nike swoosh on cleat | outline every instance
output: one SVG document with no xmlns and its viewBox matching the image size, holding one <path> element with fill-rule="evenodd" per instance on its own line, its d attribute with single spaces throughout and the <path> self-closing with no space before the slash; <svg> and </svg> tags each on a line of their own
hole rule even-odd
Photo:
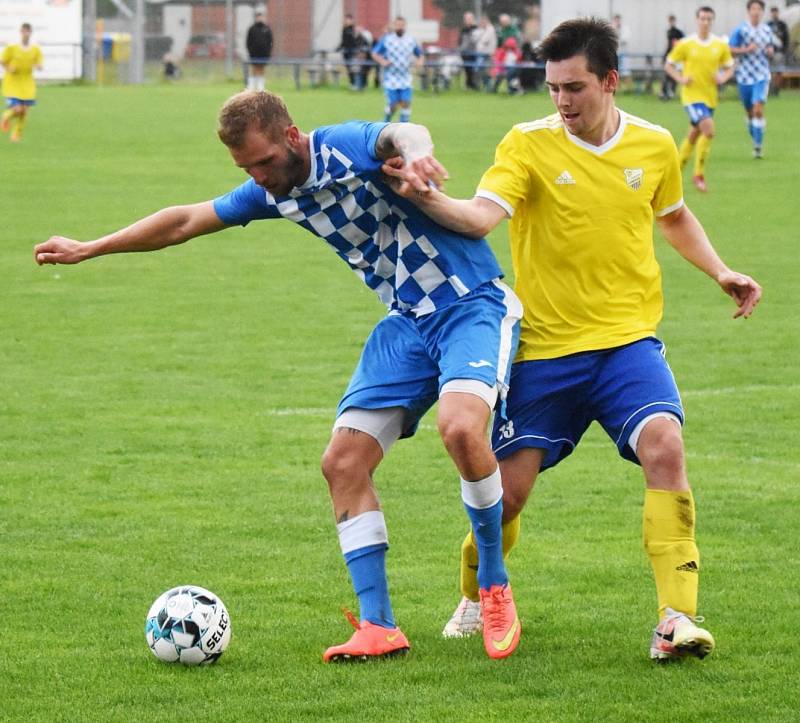
<svg viewBox="0 0 800 723">
<path fill-rule="evenodd" d="M 399 637 L 399 633 L 395 633 L 393 634 L 387 634 L 386 637 L 387 642 L 393 643 Z"/>
<path fill-rule="evenodd" d="M 512 643 L 517 630 L 520 624 L 518 617 L 517 617 L 505 637 L 498 641 L 493 639 L 491 641 L 494 648 L 499 651 L 502 652 L 508 649 Z"/>
</svg>

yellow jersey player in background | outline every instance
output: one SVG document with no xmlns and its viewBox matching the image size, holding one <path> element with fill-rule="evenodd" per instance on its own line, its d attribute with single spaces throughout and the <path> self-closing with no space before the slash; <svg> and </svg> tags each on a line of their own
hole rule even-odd
<svg viewBox="0 0 800 723">
<path fill-rule="evenodd" d="M 718 102 L 718 87 L 731 78 L 734 71 L 734 62 L 728 43 L 710 33 L 716 12 L 711 7 L 703 6 L 696 11 L 697 34 L 681 39 L 669 54 L 665 63 L 665 72 L 681 86 L 681 101 L 689 117 L 690 125 L 686 138 L 682 142 L 679 156 L 682 169 L 696 148 L 695 166 L 692 180 L 698 190 L 705 193 L 708 189 L 705 177 L 705 168 L 715 130 L 713 119 L 714 110 Z"/>
<path fill-rule="evenodd" d="M 519 535 L 519 516 L 540 471 L 555 465 L 571 453 L 592 421 L 600 423 L 624 458 L 642 466 L 646 484 L 643 521 L 644 543 L 655 575 L 659 613 L 650 645 L 650 657 L 658 660 L 707 655 L 714 647 L 713 635 L 696 624 L 699 560 L 695 537 L 695 508 L 686 473 L 682 429 L 684 414 L 676 384 L 664 355 L 664 344 L 655 337 L 663 306 L 660 269 L 655 257 L 652 234 L 654 218 L 669 243 L 686 259 L 711 277 L 738 305 L 734 317 L 749 317 L 762 293 L 754 279 L 730 270 L 716 253 L 700 223 L 684 203 L 678 153 L 668 131 L 619 110 L 614 103 L 619 82 L 616 35 L 608 23 L 593 18 L 562 22 L 541 44 L 539 52 L 546 62 L 546 83 L 558 113 L 512 128 L 497 149 L 495 163 L 481 179 L 474 199 L 454 200 L 431 186 L 446 175 L 436 159 L 424 158 L 407 164 L 391 159 L 382 169 L 395 179 L 397 189 L 440 224 L 477 239 L 508 217 L 517 293 L 524 305 L 520 341 L 512 372 L 504 419 L 496 414 L 491 442 L 503 474 L 503 547 L 510 550 Z M 446 637 L 463 636 L 481 629 L 475 570 L 477 555 L 471 532 L 462 546 L 461 585 L 464 596 L 444 631 Z"/>
<path fill-rule="evenodd" d="M 20 141 L 26 123 L 28 109 L 35 104 L 36 84 L 33 75 L 34 69 L 41 70 L 43 57 L 40 47 L 31 43 L 32 26 L 28 23 L 23 23 L 20 30 L 21 43 L 8 45 L 3 51 L 0 62 L 4 69 L 2 85 L 2 93 L 6 100 L 7 107 L 2 116 L 0 127 L 3 132 L 11 131 L 10 140 L 16 142 Z"/>
</svg>

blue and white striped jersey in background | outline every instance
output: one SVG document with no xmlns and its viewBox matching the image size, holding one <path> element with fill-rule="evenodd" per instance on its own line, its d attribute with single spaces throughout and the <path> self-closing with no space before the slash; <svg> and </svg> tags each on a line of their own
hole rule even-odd
<svg viewBox="0 0 800 723">
<path fill-rule="evenodd" d="M 765 22 L 754 27 L 747 20 L 736 27 L 729 39 L 729 46 L 738 48 L 748 46 L 752 41 L 758 48 L 753 52 L 737 55 L 736 80 L 738 84 L 751 85 L 757 82 L 770 79 L 771 74 L 769 58 L 766 53 L 767 47 L 776 45 L 777 41 L 770 27 Z"/>
<path fill-rule="evenodd" d="M 382 162 L 375 157 L 375 143 L 386 123 L 351 122 L 319 128 L 309 134 L 311 170 L 305 183 L 284 196 L 274 197 L 251 179 L 214 201 L 215 212 L 228 225 L 245 225 L 255 219 L 287 218 L 327 241 L 368 287 L 374 290 L 392 313 L 407 313 L 420 317 L 451 304 L 483 283 L 502 276 L 502 272 L 486 240 L 469 239 L 436 224 L 412 204 L 395 194 L 383 180 L 380 168 Z M 302 283 L 302 268 L 296 270 Z"/>
<path fill-rule="evenodd" d="M 411 69 L 414 58 L 421 56 L 422 52 L 416 41 L 410 36 L 406 34 L 399 36 L 394 32 L 383 36 L 374 48 L 374 52 L 388 59 L 392 63 L 383 69 L 383 87 L 388 90 L 411 88 L 413 84 Z"/>
</svg>

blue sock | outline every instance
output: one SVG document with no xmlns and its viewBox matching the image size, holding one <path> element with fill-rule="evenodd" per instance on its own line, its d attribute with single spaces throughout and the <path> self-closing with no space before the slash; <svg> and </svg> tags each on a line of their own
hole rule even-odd
<svg viewBox="0 0 800 723">
<path fill-rule="evenodd" d="M 508 583 L 508 577 L 503 559 L 502 538 L 502 499 L 491 507 L 478 509 L 466 504 L 464 506 L 470 519 L 478 550 L 479 567 L 477 575 L 479 587 L 487 590 L 493 585 L 504 585 Z"/>
<path fill-rule="evenodd" d="M 389 123 L 392 119 L 393 113 L 392 109 L 388 106 L 386 106 L 384 112 L 384 121 Z"/>
<path fill-rule="evenodd" d="M 384 544 L 376 544 L 346 552 L 344 556 L 351 578 L 354 589 L 358 597 L 360 609 L 360 620 L 369 622 L 389 628 L 396 627 L 388 592 L 388 586 L 385 568 L 385 555 L 388 545 Z"/>
<path fill-rule="evenodd" d="M 409 122 L 411 114 L 411 109 L 401 109 L 399 114 L 399 118 L 400 122 Z"/>
<path fill-rule="evenodd" d="M 753 120 L 753 141 L 756 146 L 760 146 L 763 144 L 764 128 L 764 123 L 759 119 Z"/>
<path fill-rule="evenodd" d="M 748 121 L 748 130 L 751 137 L 751 138 L 755 144 L 756 142 L 756 128 L 755 124 L 753 120 Z"/>
</svg>

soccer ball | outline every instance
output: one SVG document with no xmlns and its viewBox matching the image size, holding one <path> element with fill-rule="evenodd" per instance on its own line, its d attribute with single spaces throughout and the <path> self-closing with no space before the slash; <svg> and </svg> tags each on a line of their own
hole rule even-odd
<svg viewBox="0 0 800 723">
<path fill-rule="evenodd" d="M 231 633 L 230 617 L 222 601 L 213 593 L 201 587 L 189 585 L 172 588 L 160 595 L 151 606 L 146 619 L 145 634 L 149 648 L 158 659 L 167 662 L 178 662 L 190 666 L 213 663 L 220 657 L 229 644 Z"/>
</svg>

